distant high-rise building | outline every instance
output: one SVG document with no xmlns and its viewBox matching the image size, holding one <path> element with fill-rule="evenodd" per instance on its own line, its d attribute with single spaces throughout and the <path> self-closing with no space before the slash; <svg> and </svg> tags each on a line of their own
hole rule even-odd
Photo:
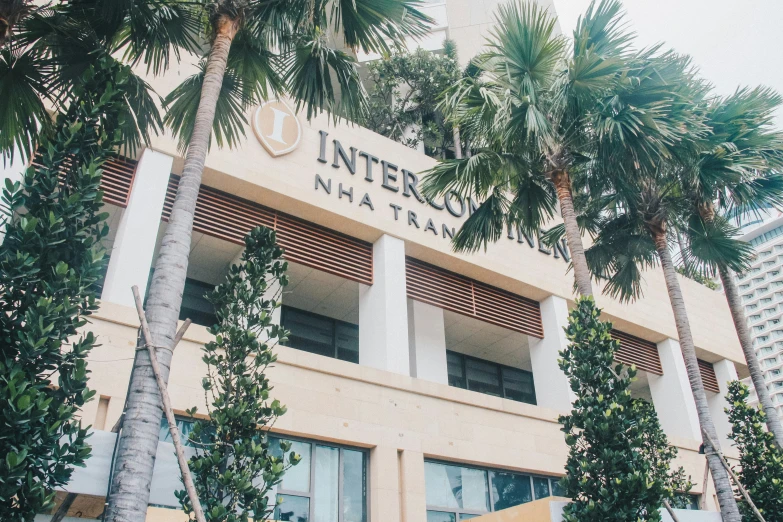
<svg viewBox="0 0 783 522">
<path fill-rule="evenodd" d="M 744 214 L 735 218 L 735 225 L 739 227 L 743 233 L 741 239 L 750 243 L 758 254 L 747 272 L 736 277 L 738 291 L 745 309 L 756 355 L 760 361 L 763 374 L 773 400 L 779 412 L 783 415 L 783 213 L 774 209 L 769 208 L 753 214 Z M 751 388 L 751 403 L 758 403 L 757 396 L 749 378 L 744 380 Z"/>
</svg>

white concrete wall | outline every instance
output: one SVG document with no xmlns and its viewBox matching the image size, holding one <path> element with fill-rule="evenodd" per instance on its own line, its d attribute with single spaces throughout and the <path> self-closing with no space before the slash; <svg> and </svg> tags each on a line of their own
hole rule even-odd
<svg viewBox="0 0 783 522">
<path fill-rule="evenodd" d="M 569 410 L 575 397 L 569 386 L 568 379 L 559 367 L 558 362 L 560 351 L 567 347 L 567 340 L 563 329 L 568 323 L 568 308 L 566 300 L 557 296 L 551 296 L 543 300 L 540 304 L 544 335 L 544 339 L 529 338 L 530 354 L 537 404 L 543 407 L 565 412 Z"/>
<path fill-rule="evenodd" d="M 696 407 L 691 390 L 685 365 L 678 341 L 667 339 L 657 345 L 663 372 L 663 376 L 648 374 L 648 380 L 654 406 L 664 432 L 668 435 L 700 441 L 701 437 Z"/>
<path fill-rule="evenodd" d="M 128 306 L 134 306 L 133 296 L 130 289 L 134 285 L 138 286 L 142 299 L 144 299 L 153 259 L 161 216 L 173 160 L 171 156 L 147 148 L 142 154 L 137 166 L 128 205 L 123 212 L 112 251 L 102 294 L 101 300 Z"/>
<path fill-rule="evenodd" d="M 718 394 L 707 392 L 710 411 L 713 418 L 718 435 L 720 439 L 718 442 L 724 450 L 732 445 L 732 443 L 728 436 L 731 432 L 731 425 L 725 410 L 729 405 L 725 398 L 728 392 L 728 382 L 738 380 L 738 376 L 736 368 L 733 362 L 725 359 L 712 364 L 714 369 L 720 390 Z"/>
<path fill-rule="evenodd" d="M 442 309 L 416 300 L 408 299 L 408 327 L 410 358 L 410 376 L 444 384 L 448 383 L 444 314 Z"/>
<path fill-rule="evenodd" d="M 388 235 L 383 235 L 373 244 L 373 273 L 374 281 L 371 286 L 360 285 L 359 306 L 359 354 L 360 364 L 409 376 L 410 370 L 408 338 L 408 321 L 405 270 L 405 245 L 403 241 Z"/>
</svg>

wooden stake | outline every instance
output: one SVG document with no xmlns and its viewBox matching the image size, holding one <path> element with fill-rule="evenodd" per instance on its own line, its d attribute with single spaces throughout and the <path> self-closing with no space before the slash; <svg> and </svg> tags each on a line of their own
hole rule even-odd
<svg viewBox="0 0 783 522">
<path fill-rule="evenodd" d="M 706 507 L 706 502 L 708 494 L 709 476 L 710 471 L 709 466 L 709 462 L 705 457 L 705 468 L 703 482 L 703 490 L 702 497 L 700 503 L 700 509 L 705 511 Z"/>
<path fill-rule="evenodd" d="M 666 509 L 673 520 L 675 522 L 680 522 L 680 521 L 675 513 L 668 500 L 664 500 L 663 503 Z"/>
<path fill-rule="evenodd" d="M 721 452 L 717 449 L 718 447 L 705 430 L 701 430 L 704 436 L 723 465 L 740 491 L 742 495 L 756 517 L 761 522 L 766 522 L 763 516 L 758 510 L 745 489 Z"/>
<path fill-rule="evenodd" d="M 138 314 L 141 324 L 144 342 L 149 354 L 151 366 L 161 395 L 164 411 L 168 424 L 182 476 L 183 481 L 191 503 L 197 522 L 206 522 L 204 514 L 198 498 L 185 456 L 179 433 L 174 416 L 169 395 L 165 384 L 161 376 L 156 353 L 156 349 L 152 341 L 151 333 L 146 318 L 138 288 L 135 284 L 132 289 Z M 175 339 L 175 345 L 181 337 L 178 333 Z M 186 321 L 184 329 L 190 322 Z M 185 331 L 181 329 L 183 336 Z"/>
<path fill-rule="evenodd" d="M 74 493 L 68 493 L 65 497 L 55 513 L 52 518 L 50 522 L 61 522 L 68 512 L 76 498 L 78 494 Z"/>
</svg>

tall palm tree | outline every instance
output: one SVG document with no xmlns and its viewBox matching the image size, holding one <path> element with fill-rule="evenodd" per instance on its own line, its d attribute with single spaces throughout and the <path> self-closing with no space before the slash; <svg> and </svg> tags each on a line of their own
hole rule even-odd
<svg viewBox="0 0 783 522">
<path fill-rule="evenodd" d="M 740 89 L 731 96 L 711 100 L 705 112 L 710 133 L 700 144 L 701 152 L 686 179 L 686 193 L 691 203 L 690 225 L 685 229 L 691 246 L 686 252 L 686 261 L 697 261 L 712 275 L 717 273 L 720 277 L 757 396 L 766 415 L 765 420 L 778 445 L 783 448 L 783 426 L 772 402 L 753 346 L 742 305 L 732 273 L 746 268 L 744 262 L 753 252 L 749 245 L 713 240 L 714 228 L 724 229 L 718 238 L 726 235 L 730 227 L 723 216 L 729 213 L 738 216 L 759 211 L 764 208 L 783 206 L 783 177 L 779 173 L 783 165 L 783 134 L 772 127 L 773 113 L 783 100 L 779 95 L 766 88 Z"/>
<path fill-rule="evenodd" d="M 606 280 L 605 292 L 624 301 L 637 298 L 641 293 L 642 271 L 660 263 L 674 315 L 679 340 L 702 431 L 713 441 L 719 441 L 707 401 L 686 309 L 670 248 L 674 233 L 690 215 L 692 202 L 686 194 L 695 159 L 699 157 L 699 142 L 706 137 L 707 128 L 699 131 L 704 115 L 699 107 L 706 93 L 704 85 L 684 75 L 672 89 L 678 96 L 669 106 L 672 117 L 684 121 L 691 119 L 695 128 L 686 135 L 691 136 L 672 145 L 672 157 L 651 168 L 640 166 L 632 158 L 616 153 L 612 156 L 613 169 L 604 164 L 600 189 L 593 187 L 600 196 L 588 204 L 599 206 L 600 211 L 593 209 L 585 214 L 597 217 L 593 227 L 599 231 L 586 256 L 591 271 L 598 277 Z M 740 517 L 728 474 L 715 451 L 720 451 L 719 447 L 712 447 L 705 436 L 706 454 L 724 521 L 739 522 Z M 712 243 L 722 243 L 726 248 L 740 253 L 738 260 L 741 264 L 743 246 L 731 238 L 732 230 L 726 226 L 710 228 Z"/>
<path fill-rule="evenodd" d="M 241 138 L 247 109 L 273 93 L 288 93 L 297 100 L 297 109 L 305 106 L 308 119 L 323 110 L 355 120 L 366 105 L 354 58 L 347 53 L 327 46 L 329 32 L 337 32 L 349 49 L 361 49 L 366 52 L 387 52 L 390 46 L 403 46 L 405 36 L 423 37 L 431 21 L 417 9 L 418 0 L 213 0 L 202 2 L 208 29 L 206 51 L 199 73 L 188 79 L 168 96 L 169 111 L 165 120 L 179 136 L 181 148 L 186 149 L 184 167 L 149 289 L 146 313 L 164 379 L 168 379 L 174 339 L 187 270 L 195 208 L 207 152 L 213 135 L 218 145 L 233 145 Z M 119 442 L 114 475 L 111 485 L 106 520 L 114 522 L 145 520 L 161 415 L 159 394 L 146 351 L 139 351 L 135 361 L 124 426 Z"/>
<path fill-rule="evenodd" d="M 556 19 L 534 2 L 514 2 L 498 7 L 496 26 L 487 42 L 488 51 L 473 60 L 482 70 L 482 76 L 464 78 L 448 92 L 443 103 L 448 106 L 446 111 L 462 130 L 474 137 L 471 158 L 442 161 L 425 174 L 421 189 L 429 199 L 452 191 L 484 202 L 466 221 L 454 237 L 455 250 L 474 251 L 501 237 L 507 227 L 519 227 L 533 238 L 554 214 L 557 201 L 564 224 L 562 230 L 571 251 L 576 287 L 580 295 L 592 295 L 591 275 L 585 260 L 579 218 L 574 208 L 575 187 L 581 186 L 586 166 L 602 146 L 632 148 L 641 162 L 660 155 L 670 131 L 665 121 L 658 121 L 659 92 L 643 77 L 631 79 L 637 57 L 628 50 L 633 38 L 626 30 L 621 5 L 617 0 L 593 2 L 574 30 L 572 45 L 555 33 Z M 632 94 L 635 100 L 617 111 L 618 97 Z"/>
<path fill-rule="evenodd" d="M 61 113 L 72 101 L 73 87 L 86 69 L 100 55 L 132 65 L 144 64 L 153 75 L 165 71 L 172 57 L 178 58 L 181 50 L 195 50 L 198 46 L 196 39 L 199 23 L 190 6 L 181 0 L 137 0 L 129 2 L 116 2 L 109 0 L 69 0 L 53 5 L 25 0 L 0 1 L 0 98 L 4 99 L 0 107 L 0 155 L 12 160 L 15 153 L 21 155 L 23 160 L 30 159 L 37 147 L 41 134 L 51 130 L 54 119 L 49 112 Z M 147 83 L 138 76 L 132 74 L 126 98 L 129 116 L 122 130 L 125 149 L 129 154 L 161 129 L 163 122 L 155 103 L 155 94 Z"/>
</svg>

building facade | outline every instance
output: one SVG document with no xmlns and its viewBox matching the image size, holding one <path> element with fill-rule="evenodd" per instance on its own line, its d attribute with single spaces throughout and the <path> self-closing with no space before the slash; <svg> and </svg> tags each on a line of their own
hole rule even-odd
<svg viewBox="0 0 783 522">
<path fill-rule="evenodd" d="M 270 371 L 274 394 L 289 410 L 274 426 L 274 436 L 292 440 L 304 461 L 288 473 L 276 493 L 283 502 L 275 515 L 280 520 L 334 522 L 455 522 L 557 493 L 568 451 L 556 417 L 569 410 L 573 396 L 556 360 L 566 343 L 563 329 L 575 297 L 566 243 L 550 248 L 514 230 L 482 252 L 471 255 L 454 254 L 449 239 L 479 203 L 450 193 L 440 201 L 426 202 L 417 189 L 420 173 L 434 165 L 433 159 L 360 127 L 334 122 L 324 114 L 308 122 L 282 101 L 273 101 L 249 113 L 245 142 L 235 150 L 212 148 L 207 160 L 197 209 L 181 318 L 195 321 L 174 353 L 168 387 L 175 411 L 181 415 L 194 405 L 204 412 L 202 345 L 211 339 L 206 330 L 213 312 L 203 297 L 239 258 L 245 234 L 258 224 L 274 228 L 286 252 L 291 282 L 283 294 L 279 320 L 292 333 L 286 346 L 277 347 L 278 362 Z M 101 308 L 88 325 L 101 341 L 90 357 L 90 387 L 98 393 L 81 415 L 94 428 L 93 455 L 85 470 L 78 470 L 67 490 L 78 495 L 70 514 L 92 519 L 102 512 L 116 435 L 111 431 L 123 411 L 136 343 L 138 323 L 130 287 L 147 288 L 183 164 L 175 139 L 161 135 L 136 156 L 108 164 L 103 183 L 111 233 L 106 243 L 111 255 L 101 297 Z M 718 508 L 711 485 L 702 483 L 706 461 L 699 453 L 700 429 L 662 275 L 655 271 L 645 274 L 644 296 L 632 304 L 596 297 L 622 346 L 617 359 L 641 369 L 632 392 L 652 402 L 670 441 L 679 448 L 678 465 L 683 465 L 695 484 L 693 492 L 710 511 Z M 725 439 L 730 427 L 723 412 L 728 381 L 747 374 L 724 296 L 688 279 L 680 278 L 711 407 L 728 456 L 734 454 Z M 458 41 L 462 58 L 469 58 L 480 46 L 496 2 L 452 0 L 429 7 L 440 11 L 439 29 Z M 163 423 L 148 520 L 178 520 L 173 491 L 181 487 Z M 181 64 L 180 70 L 150 81 L 159 93 L 168 93 L 193 67 Z M 188 432 L 188 422 L 183 416 L 179 429 Z"/>
<path fill-rule="evenodd" d="M 783 274 L 783 217 L 780 212 L 774 209 L 767 209 L 757 214 L 744 216 L 735 222 L 743 232 L 742 240 L 749 242 L 757 254 L 748 271 L 734 277 L 741 297 L 753 341 L 753 345 L 773 402 L 779 413 L 783 415 L 783 322 Z M 758 400 L 751 381 L 748 377 L 744 381 L 751 389 L 750 403 L 757 404 Z"/>
</svg>

